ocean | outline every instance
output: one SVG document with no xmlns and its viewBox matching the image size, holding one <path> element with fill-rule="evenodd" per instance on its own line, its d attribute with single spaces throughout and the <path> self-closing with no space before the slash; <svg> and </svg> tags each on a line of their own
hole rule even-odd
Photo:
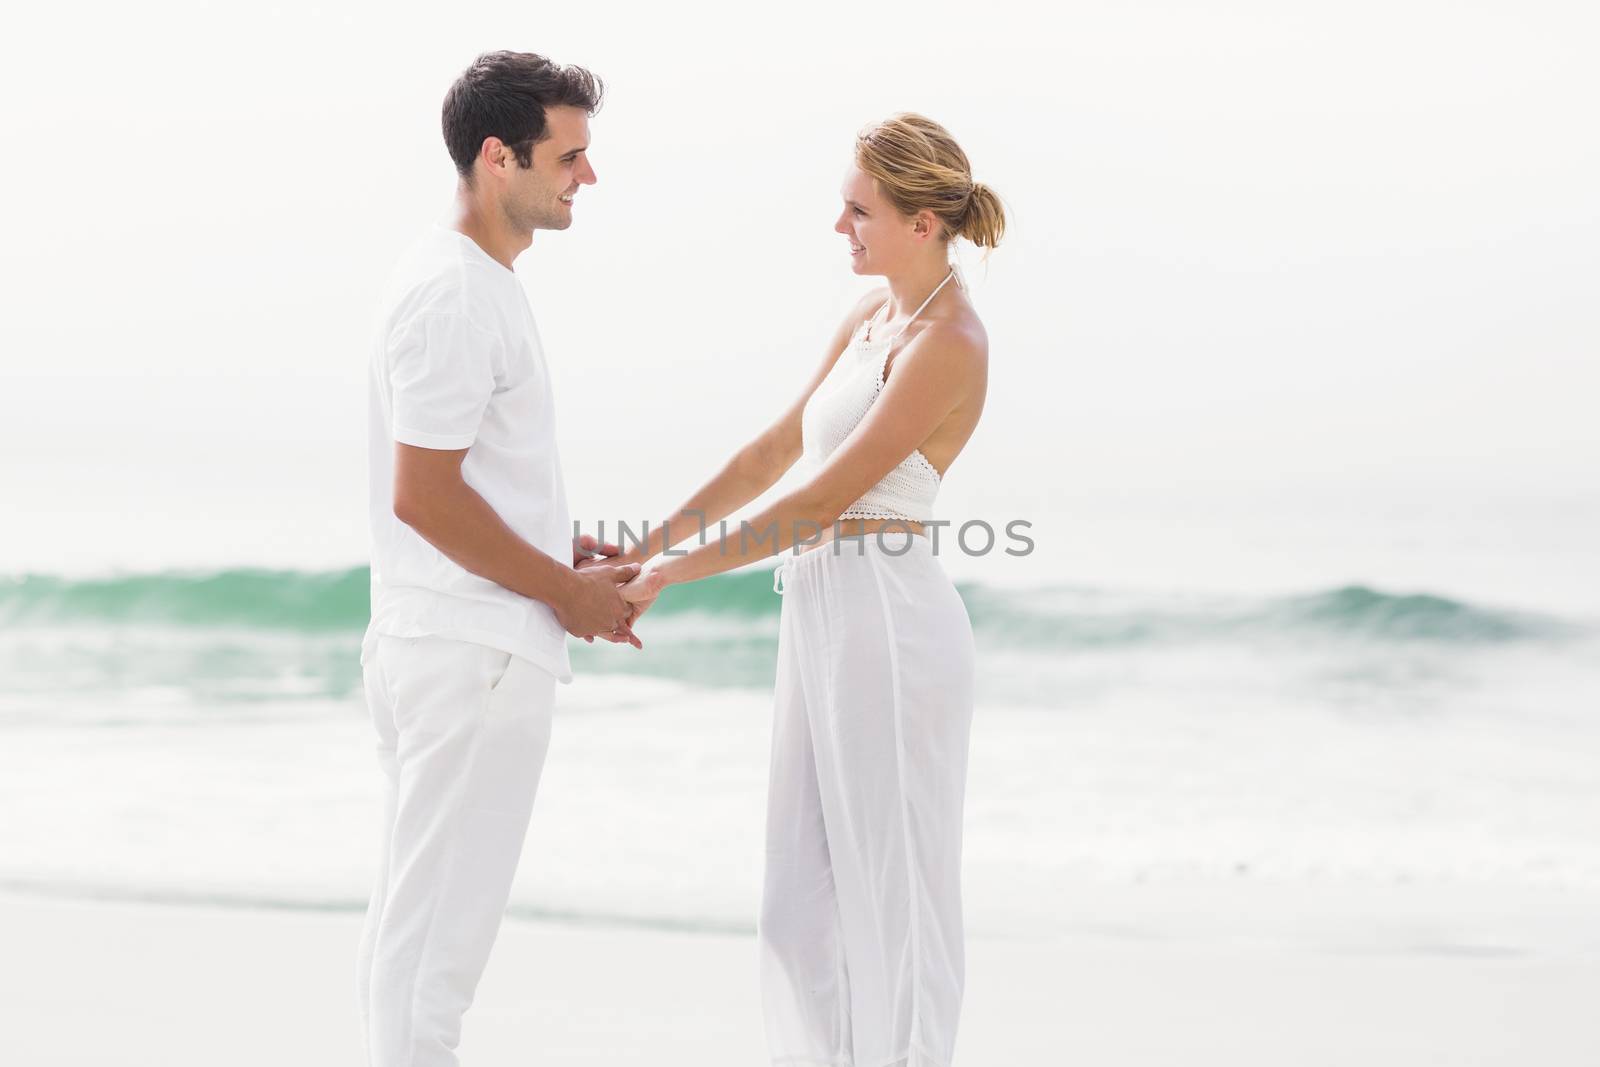
<svg viewBox="0 0 1600 1067">
<path fill-rule="evenodd" d="M 1032 936 L 1066 928 L 1068 887 L 1181 884 L 1450 884 L 1595 890 L 1600 878 L 1600 621 L 1580 613 L 1500 607 L 1451 596 L 1350 585 L 1287 593 L 1168 592 L 1058 584 L 1021 588 L 959 580 L 978 641 L 979 676 L 967 813 L 965 884 L 970 929 L 977 935 Z M 360 910 L 376 854 L 378 775 L 360 685 L 358 646 L 367 615 L 367 569 L 358 567 L 318 571 L 241 569 L 93 577 L 32 574 L 0 580 L 0 886 L 45 894 Z M 671 590 L 644 622 L 644 651 L 573 643 L 576 683 L 561 690 L 552 744 L 512 905 L 513 915 L 716 930 L 750 930 L 758 899 L 769 720 L 779 606 L 768 571 L 757 569 Z"/>
</svg>

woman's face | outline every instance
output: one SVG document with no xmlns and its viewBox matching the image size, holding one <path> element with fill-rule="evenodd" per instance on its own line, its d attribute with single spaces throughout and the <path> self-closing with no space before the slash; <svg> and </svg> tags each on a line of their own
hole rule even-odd
<svg viewBox="0 0 1600 1067">
<path fill-rule="evenodd" d="M 852 269 L 857 275 L 885 275 L 895 273 L 914 256 L 924 239 L 914 230 L 918 220 L 906 218 L 880 194 L 875 180 L 852 164 L 846 174 L 841 190 L 843 206 L 834 228 L 849 240 Z"/>
</svg>

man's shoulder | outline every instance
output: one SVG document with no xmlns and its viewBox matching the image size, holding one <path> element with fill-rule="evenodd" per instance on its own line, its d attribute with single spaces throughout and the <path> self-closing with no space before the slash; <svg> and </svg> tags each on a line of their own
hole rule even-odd
<svg viewBox="0 0 1600 1067">
<path fill-rule="evenodd" d="M 422 316 L 444 316 L 457 317 L 486 332 L 499 333 L 507 330 L 506 297 L 473 263 L 436 256 L 408 257 L 397 266 L 390 279 L 386 297 L 386 321 L 392 330 Z"/>
</svg>

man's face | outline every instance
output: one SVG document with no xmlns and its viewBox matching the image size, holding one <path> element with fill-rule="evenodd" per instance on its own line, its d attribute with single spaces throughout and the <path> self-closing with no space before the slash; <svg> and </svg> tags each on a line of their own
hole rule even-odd
<svg viewBox="0 0 1600 1067">
<path fill-rule="evenodd" d="M 589 140 L 588 115 L 583 109 L 574 107 L 552 107 L 546 111 L 547 137 L 532 147 L 531 166 L 525 169 L 512 163 L 509 173 L 505 205 L 508 218 L 518 229 L 530 232 L 535 229 L 564 230 L 572 224 L 573 198 L 580 186 L 594 184 L 596 176 L 587 159 Z"/>
</svg>

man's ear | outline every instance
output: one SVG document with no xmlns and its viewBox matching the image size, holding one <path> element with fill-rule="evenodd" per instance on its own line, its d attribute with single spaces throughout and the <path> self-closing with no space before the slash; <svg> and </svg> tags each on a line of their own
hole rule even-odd
<svg viewBox="0 0 1600 1067">
<path fill-rule="evenodd" d="M 497 137 L 491 136 L 486 138 L 480 148 L 479 158 L 491 172 L 504 173 L 512 156 L 511 150 Z"/>
</svg>

